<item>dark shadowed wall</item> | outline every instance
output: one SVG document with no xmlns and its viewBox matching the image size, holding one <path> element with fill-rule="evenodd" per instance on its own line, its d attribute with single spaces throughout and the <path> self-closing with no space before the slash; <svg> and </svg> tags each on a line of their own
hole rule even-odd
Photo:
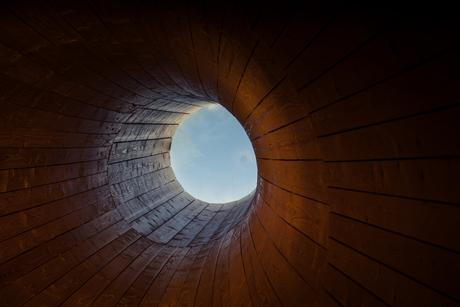
<svg viewBox="0 0 460 307">
<path fill-rule="evenodd" d="M 322 5 L 311 2 L 272 1 L 89 1 L 4 1 L 0 9 L 0 306 L 416 306 L 459 306 L 460 297 L 460 183 L 459 24 L 450 8 L 370 7 L 342 3 Z M 259 174 L 257 190 L 243 199 L 227 204 L 209 204 L 191 197 L 178 183 L 170 166 L 169 149 L 178 124 L 192 112 L 217 102 L 232 112 L 246 130 L 256 152 Z"/>
</svg>

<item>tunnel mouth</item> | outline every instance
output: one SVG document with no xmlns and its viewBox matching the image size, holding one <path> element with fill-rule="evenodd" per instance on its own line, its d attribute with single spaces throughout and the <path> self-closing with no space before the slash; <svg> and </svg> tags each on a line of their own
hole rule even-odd
<svg viewBox="0 0 460 307">
<path fill-rule="evenodd" d="M 211 203 L 227 203 L 241 199 L 249 195 L 255 190 L 257 183 L 257 170 L 256 157 L 251 143 L 244 129 L 234 116 L 219 104 L 201 108 L 191 114 L 181 122 L 179 127 L 173 137 L 170 154 L 171 158 L 171 166 L 178 181 L 187 193 L 200 200 Z"/>
</svg>

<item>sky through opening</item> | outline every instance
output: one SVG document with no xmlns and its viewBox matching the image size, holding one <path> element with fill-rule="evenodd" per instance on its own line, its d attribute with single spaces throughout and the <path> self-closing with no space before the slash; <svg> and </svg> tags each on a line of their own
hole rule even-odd
<svg viewBox="0 0 460 307">
<path fill-rule="evenodd" d="M 247 195 L 255 189 L 257 181 L 257 167 L 253 148 L 242 126 L 226 109 L 219 105 L 212 105 L 201 109 L 188 116 L 180 125 L 173 138 L 171 149 L 171 165 L 178 181 L 189 194 L 201 200 L 212 203 L 222 203 L 237 200 Z"/>
</svg>

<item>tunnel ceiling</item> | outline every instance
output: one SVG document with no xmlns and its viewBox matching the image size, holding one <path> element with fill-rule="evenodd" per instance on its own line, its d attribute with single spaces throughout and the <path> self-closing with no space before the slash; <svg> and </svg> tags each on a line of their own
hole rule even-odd
<svg viewBox="0 0 460 307">
<path fill-rule="evenodd" d="M 447 9 L 374 7 L 343 3 L 323 5 L 306 2 L 249 1 L 45 1 L 3 1 L 0 10 L 0 306 L 9 306 L 458 306 L 460 299 L 459 153 L 459 24 Z M 177 127 L 191 112 L 218 102 L 235 116 L 247 132 L 257 156 L 258 184 L 255 191 L 241 200 L 226 204 L 211 204 L 195 199 L 181 188 L 170 166 L 169 148 Z"/>
</svg>

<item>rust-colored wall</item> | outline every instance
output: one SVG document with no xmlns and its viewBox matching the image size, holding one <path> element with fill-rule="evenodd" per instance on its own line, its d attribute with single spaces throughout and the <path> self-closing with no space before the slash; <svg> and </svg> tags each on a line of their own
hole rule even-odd
<svg viewBox="0 0 460 307">
<path fill-rule="evenodd" d="M 459 144 L 459 25 L 447 9 L 377 8 L 341 4 L 281 3 L 277 1 L 169 1 L 5 1 L 0 8 L 0 306 L 282 306 L 458 306 L 460 301 Z M 256 152 L 259 174 L 257 189 L 245 198 L 229 204 L 207 204 L 188 195 L 177 182 L 170 166 L 169 147 L 178 125 L 190 112 L 217 102 L 229 109 L 245 128 Z"/>
</svg>

